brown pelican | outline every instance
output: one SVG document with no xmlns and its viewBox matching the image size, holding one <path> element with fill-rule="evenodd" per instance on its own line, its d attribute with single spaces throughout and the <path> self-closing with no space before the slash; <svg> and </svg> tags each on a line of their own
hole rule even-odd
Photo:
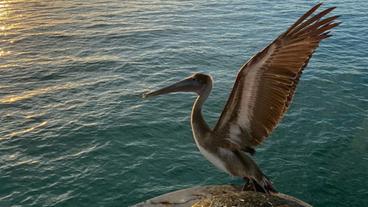
<svg viewBox="0 0 368 207">
<path fill-rule="evenodd" d="M 260 169 L 252 158 L 256 147 L 269 135 L 276 126 L 289 106 L 295 91 L 298 82 L 303 70 L 307 65 L 309 60 L 321 41 L 330 36 L 329 31 L 340 23 L 335 21 L 339 16 L 324 17 L 336 7 L 326 9 L 316 15 L 312 15 L 322 4 L 317 4 L 303 15 L 290 27 L 270 44 L 254 56 L 240 68 L 234 85 L 229 98 L 215 128 L 210 128 L 205 121 L 202 114 L 202 106 L 212 90 L 212 79 L 209 75 L 197 73 L 172 85 L 144 95 L 146 97 L 176 92 L 195 92 L 198 96 L 194 103 L 191 114 L 191 125 L 195 142 L 200 151 L 213 165 L 233 176 L 243 177 L 247 182 L 243 188 L 267 193 L 276 192 L 271 182 Z"/>
</svg>

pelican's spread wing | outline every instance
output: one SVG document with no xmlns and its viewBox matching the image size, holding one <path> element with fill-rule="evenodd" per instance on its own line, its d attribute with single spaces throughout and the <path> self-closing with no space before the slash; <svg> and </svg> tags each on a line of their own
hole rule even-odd
<svg viewBox="0 0 368 207">
<path fill-rule="evenodd" d="M 334 16 L 327 18 L 323 18 L 335 8 L 327 9 L 315 15 L 312 14 L 322 5 L 318 4 L 308 11 L 301 17 L 285 32 L 264 49 L 249 60 L 240 70 L 230 96 L 218 122 L 214 130 L 217 133 L 221 133 L 225 140 L 227 146 L 234 146 L 243 149 L 255 147 L 263 141 L 271 132 L 280 120 L 287 109 L 294 94 L 297 83 L 302 72 L 321 40 L 329 37 L 329 30 L 338 25 L 334 20 L 339 16 Z"/>
</svg>

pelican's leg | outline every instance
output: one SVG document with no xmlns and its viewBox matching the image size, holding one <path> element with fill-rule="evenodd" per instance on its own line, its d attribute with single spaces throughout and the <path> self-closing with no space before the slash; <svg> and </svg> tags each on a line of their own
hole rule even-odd
<svg viewBox="0 0 368 207">
<path fill-rule="evenodd" d="M 270 194 L 271 193 L 278 193 L 278 191 L 274 188 L 272 183 L 268 178 L 268 177 L 264 175 L 265 178 L 263 182 L 265 183 L 262 185 L 264 190 L 265 190 L 265 192 Z"/>
<path fill-rule="evenodd" d="M 242 188 L 242 191 L 248 191 L 252 189 L 250 189 L 251 185 L 251 178 L 247 177 L 243 177 L 243 178 L 245 182 Z"/>
<path fill-rule="evenodd" d="M 250 191 L 261 192 L 265 193 L 268 191 L 265 188 L 258 184 L 258 183 L 254 178 L 244 177 L 245 183 L 242 188 L 242 191 Z"/>
<path fill-rule="evenodd" d="M 266 193 L 268 194 L 273 193 L 277 193 L 277 192 L 272 185 L 273 184 L 269 181 L 267 177 L 265 177 L 265 179 L 262 184 L 257 182 L 257 180 L 251 177 L 243 177 L 243 178 L 245 181 L 245 183 L 242 188 L 242 191 L 252 191 Z"/>
<path fill-rule="evenodd" d="M 266 177 L 264 177 L 264 180 L 260 182 L 262 183 L 256 182 L 258 181 L 254 179 L 252 180 L 253 188 L 255 191 L 264 193 L 268 194 L 277 193 L 277 192 L 273 186 L 270 180 Z"/>
<path fill-rule="evenodd" d="M 258 180 L 252 179 L 252 187 L 255 192 L 257 192 L 268 193 L 268 192 L 265 188 L 265 187 L 261 185 L 256 181 Z"/>
</svg>

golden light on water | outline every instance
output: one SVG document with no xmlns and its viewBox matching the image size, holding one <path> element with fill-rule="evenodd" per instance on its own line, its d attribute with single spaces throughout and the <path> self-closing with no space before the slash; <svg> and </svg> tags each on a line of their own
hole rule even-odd
<svg viewBox="0 0 368 207">
<path fill-rule="evenodd" d="M 29 132 L 34 131 L 34 130 L 39 128 L 47 124 L 47 121 L 45 121 L 41 123 L 36 125 L 29 128 L 28 128 L 18 131 L 10 133 L 9 136 L 10 137 L 18 136 Z"/>
<path fill-rule="evenodd" d="M 49 122 L 46 121 L 44 121 L 40 123 L 30 127 L 16 131 L 10 133 L 4 137 L 0 137 L 0 141 L 1 141 L 12 138 L 16 136 L 18 136 L 31 132 L 44 126 Z"/>
<path fill-rule="evenodd" d="M 19 101 L 31 98 L 37 96 L 49 93 L 54 93 L 58 91 L 65 90 L 69 90 L 75 88 L 97 84 L 100 82 L 111 81 L 112 81 L 119 78 L 118 76 L 114 76 L 108 77 L 107 75 L 107 77 L 94 80 L 76 82 L 72 82 L 56 85 L 39 88 L 23 92 L 16 94 L 0 97 L 0 104 L 11 104 L 16 102 Z M 0 88 L 2 87 L 0 84 Z"/>
<path fill-rule="evenodd" d="M 0 1 L 0 38 L 3 39 L 2 37 L 6 36 L 7 34 L 7 30 L 11 29 L 9 27 L 8 29 L 7 22 L 10 18 L 10 11 L 8 1 Z M 0 58 L 2 57 L 10 54 L 10 51 L 6 51 L 5 49 L 0 47 Z"/>
<path fill-rule="evenodd" d="M 8 17 L 10 12 L 9 9 L 9 4 L 7 2 L 9 1 L 0 1 L 0 24 L 7 19 L 9 19 L 6 17 Z M 1 26 L 3 26 L 2 24 Z"/>
<path fill-rule="evenodd" d="M 65 83 L 67 84 L 53 86 L 41 88 L 36 89 L 24 92 L 17 94 L 7 96 L 0 98 L 0 104 L 9 104 L 22 100 L 28 99 L 33 97 L 36 96 L 48 93 L 53 92 L 60 90 L 64 90 L 71 89 L 77 87 L 78 87 L 79 84 L 73 83 Z"/>
<path fill-rule="evenodd" d="M 10 54 L 10 51 L 8 51 L 0 50 L 0 57 L 5 56 Z"/>
</svg>

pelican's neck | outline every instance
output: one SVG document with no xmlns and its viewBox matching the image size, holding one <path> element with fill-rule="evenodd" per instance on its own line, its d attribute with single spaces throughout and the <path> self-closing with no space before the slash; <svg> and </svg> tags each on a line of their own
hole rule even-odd
<svg viewBox="0 0 368 207">
<path fill-rule="evenodd" d="M 212 87 L 212 83 L 211 83 L 200 93 L 195 101 L 192 109 L 191 118 L 191 124 L 193 132 L 193 134 L 196 140 L 207 137 L 208 133 L 212 132 L 210 128 L 204 119 L 202 113 L 202 107 L 204 103 L 208 97 L 211 91 Z"/>
</svg>

